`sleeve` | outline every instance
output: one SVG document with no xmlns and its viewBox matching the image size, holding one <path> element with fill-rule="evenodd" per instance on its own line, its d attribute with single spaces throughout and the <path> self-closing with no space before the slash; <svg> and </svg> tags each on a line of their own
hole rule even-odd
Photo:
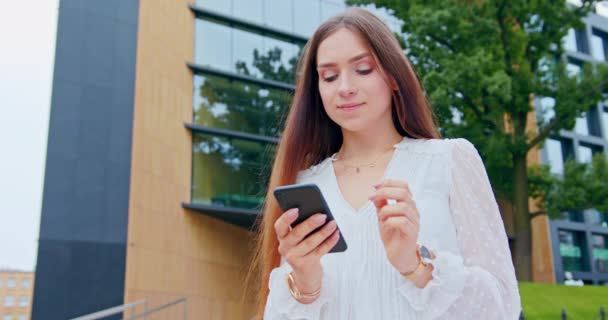
<svg viewBox="0 0 608 320">
<path fill-rule="evenodd" d="M 450 162 L 450 208 L 457 235 L 457 240 L 461 256 L 448 252 L 436 251 L 436 257 L 433 261 L 434 269 L 432 273 L 433 279 L 423 288 L 418 288 L 405 279 L 400 287 L 400 291 L 415 310 L 419 319 L 445 319 L 448 314 L 450 319 L 518 319 L 521 311 L 520 297 L 505 230 L 483 163 L 475 147 L 467 139 L 452 140 L 452 158 Z"/>
<path fill-rule="evenodd" d="M 307 304 L 303 304 L 297 301 L 291 294 L 287 284 L 286 277 L 292 270 L 291 266 L 282 258 L 280 266 L 272 270 L 269 279 L 269 294 L 267 300 L 263 320 L 305 320 L 320 319 L 325 305 L 331 300 L 331 289 L 333 286 L 332 279 L 327 271 L 324 270 L 320 295 L 313 303 Z"/>
</svg>

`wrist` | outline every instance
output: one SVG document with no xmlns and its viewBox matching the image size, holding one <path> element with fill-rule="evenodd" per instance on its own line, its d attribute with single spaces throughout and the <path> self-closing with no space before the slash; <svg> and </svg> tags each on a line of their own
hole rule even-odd
<svg viewBox="0 0 608 320">
<path fill-rule="evenodd" d="M 290 272 L 286 278 L 287 285 L 291 295 L 299 302 L 304 304 L 308 304 L 314 302 L 320 296 L 321 286 L 321 281 L 307 282 L 301 283 L 298 279 L 294 272 Z"/>
<path fill-rule="evenodd" d="M 413 283 L 417 287 L 421 288 L 425 287 L 428 282 L 432 279 L 432 272 L 434 268 L 432 264 L 432 261 L 435 257 L 434 253 L 424 246 L 422 245 L 417 245 L 416 256 L 415 260 L 417 263 L 414 269 L 407 269 L 403 272 L 401 272 L 402 276 Z"/>
</svg>

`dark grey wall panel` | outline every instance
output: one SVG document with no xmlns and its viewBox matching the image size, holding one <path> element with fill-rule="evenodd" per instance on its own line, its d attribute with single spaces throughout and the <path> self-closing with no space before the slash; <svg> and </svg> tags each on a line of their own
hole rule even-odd
<svg viewBox="0 0 608 320">
<path fill-rule="evenodd" d="M 40 233 L 32 315 L 32 319 L 65 319 L 123 303 L 128 213 L 135 73 L 139 0 L 61 0 L 59 10 L 55 64 Z"/>
</svg>

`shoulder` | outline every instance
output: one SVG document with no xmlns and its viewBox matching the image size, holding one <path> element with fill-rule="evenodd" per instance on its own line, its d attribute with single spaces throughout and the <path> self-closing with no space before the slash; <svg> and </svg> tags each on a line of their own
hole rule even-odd
<svg viewBox="0 0 608 320">
<path fill-rule="evenodd" d="M 396 145 L 397 149 L 405 150 L 408 152 L 419 153 L 433 155 L 447 156 L 452 155 L 456 152 L 463 151 L 467 153 L 473 152 L 477 154 L 477 150 L 471 142 L 464 138 L 448 139 L 418 139 L 404 138 L 403 141 Z"/>
<path fill-rule="evenodd" d="M 296 180 L 297 183 L 309 182 L 309 180 L 313 179 L 324 171 L 325 168 L 327 168 L 332 160 L 332 158 L 330 157 L 315 165 L 313 165 L 305 169 L 298 172 Z"/>
</svg>

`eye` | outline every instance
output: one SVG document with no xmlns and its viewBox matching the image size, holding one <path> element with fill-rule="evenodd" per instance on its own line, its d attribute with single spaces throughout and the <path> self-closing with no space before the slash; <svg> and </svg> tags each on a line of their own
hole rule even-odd
<svg viewBox="0 0 608 320">
<path fill-rule="evenodd" d="M 326 74 L 322 76 L 323 81 L 327 82 L 331 82 L 337 79 L 338 74 Z"/>
<path fill-rule="evenodd" d="M 373 70 L 372 68 L 360 68 L 356 70 L 357 73 L 361 75 L 366 75 L 370 74 Z"/>
</svg>

